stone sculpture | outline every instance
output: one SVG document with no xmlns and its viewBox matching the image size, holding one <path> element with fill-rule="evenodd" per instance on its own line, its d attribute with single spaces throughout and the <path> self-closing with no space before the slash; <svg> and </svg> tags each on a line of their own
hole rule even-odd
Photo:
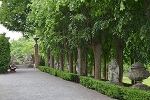
<svg viewBox="0 0 150 100">
<path fill-rule="evenodd" d="M 127 77 L 131 80 L 135 80 L 136 85 L 135 83 L 132 87 L 135 88 L 146 90 L 150 90 L 150 87 L 146 86 L 148 85 L 142 84 L 142 80 L 148 78 L 150 75 L 150 74 L 146 69 L 144 66 L 145 65 L 139 62 L 134 62 L 136 63 L 132 64 L 130 69 L 127 75 Z"/>
<path fill-rule="evenodd" d="M 66 63 L 68 73 L 70 71 L 69 62 L 68 61 Z"/>
<path fill-rule="evenodd" d="M 26 54 L 25 57 L 26 61 L 32 61 L 33 59 L 31 55 L 30 54 Z"/>
<path fill-rule="evenodd" d="M 58 61 L 55 60 L 54 63 L 54 67 L 55 69 L 59 69 L 59 65 L 60 66 Z"/>
<path fill-rule="evenodd" d="M 25 65 L 29 68 L 33 68 L 34 67 L 33 63 L 33 59 L 31 55 L 29 54 L 27 54 L 24 56 L 25 60 Z"/>
<path fill-rule="evenodd" d="M 19 62 L 17 62 L 17 58 L 19 58 L 15 55 L 12 55 L 11 57 L 10 64 L 15 63 L 15 64 L 19 64 Z"/>
<path fill-rule="evenodd" d="M 79 75 L 79 69 L 78 58 L 76 62 L 77 63 L 75 63 L 77 75 Z"/>
<path fill-rule="evenodd" d="M 75 64 L 76 71 L 78 75 L 82 76 L 86 76 L 87 72 L 85 71 L 87 71 L 86 67 L 87 69 L 86 60 L 82 60 L 82 65 L 80 67 L 79 63 L 79 59 L 78 58 Z"/>
<path fill-rule="evenodd" d="M 111 59 L 111 61 L 109 65 L 109 69 L 110 77 L 109 81 L 112 83 L 119 83 L 119 67 L 117 63 L 114 59 Z"/>
</svg>

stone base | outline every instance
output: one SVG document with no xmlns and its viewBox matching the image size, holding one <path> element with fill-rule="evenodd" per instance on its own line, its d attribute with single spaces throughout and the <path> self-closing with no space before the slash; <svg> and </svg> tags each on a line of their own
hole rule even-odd
<svg viewBox="0 0 150 100">
<path fill-rule="evenodd" d="M 150 86 L 149 88 L 146 84 L 138 83 L 134 85 L 133 84 L 132 88 L 137 88 L 143 90 L 150 90 Z"/>
<path fill-rule="evenodd" d="M 33 68 L 35 66 L 32 64 L 28 64 L 27 67 L 29 68 Z"/>
<path fill-rule="evenodd" d="M 115 85 L 124 86 L 123 83 L 116 82 L 106 81 L 107 82 L 111 83 Z"/>
<path fill-rule="evenodd" d="M 119 86 L 123 86 L 123 84 L 118 82 L 119 83 L 113 82 L 112 83 L 112 84 L 119 85 Z"/>
</svg>

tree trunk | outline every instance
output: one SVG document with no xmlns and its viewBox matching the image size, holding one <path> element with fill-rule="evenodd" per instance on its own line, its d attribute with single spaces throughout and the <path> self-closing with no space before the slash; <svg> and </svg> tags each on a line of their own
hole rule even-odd
<svg viewBox="0 0 150 100">
<path fill-rule="evenodd" d="M 107 61 L 106 54 L 104 54 L 104 80 L 108 80 L 107 77 L 108 76 L 107 73 Z"/>
<path fill-rule="evenodd" d="M 149 21 L 150 18 L 150 11 L 149 7 L 150 5 L 150 1 L 148 0 L 145 1 L 146 7 L 146 16 Z"/>
<path fill-rule="evenodd" d="M 94 73 L 95 71 L 95 76 L 94 74 L 95 79 L 96 79 L 100 80 L 101 78 L 101 57 L 102 45 L 100 43 L 95 45 L 94 43 L 93 48 L 94 56 L 95 68 Z"/>
<path fill-rule="evenodd" d="M 76 68 L 77 56 L 78 55 L 76 51 L 74 54 L 74 73 L 77 74 Z"/>
<path fill-rule="evenodd" d="M 83 58 L 85 59 L 82 59 L 82 76 L 87 76 L 87 57 L 87 56 Z"/>
<path fill-rule="evenodd" d="M 79 45 L 77 49 L 78 51 L 78 65 L 79 69 L 78 67 L 79 72 L 78 75 L 81 76 L 82 76 L 82 49 Z"/>
<path fill-rule="evenodd" d="M 50 67 L 53 68 L 54 68 L 54 57 L 50 51 Z"/>
<path fill-rule="evenodd" d="M 50 67 L 50 49 L 48 49 L 47 52 L 47 61 L 46 66 Z"/>
<path fill-rule="evenodd" d="M 64 61 L 63 54 L 61 54 L 60 57 L 59 61 L 60 59 L 60 70 L 63 71 L 64 69 Z"/>
<path fill-rule="evenodd" d="M 121 43 L 122 42 L 120 42 L 115 39 L 116 53 L 117 62 L 119 66 L 119 82 L 122 83 L 123 75 L 123 47 Z"/>
<path fill-rule="evenodd" d="M 69 53 L 69 72 L 72 73 L 73 73 L 73 53 Z"/>
<path fill-rule="evenodd" d="M 135 48 L 136 47 L 131 47 L 130 54 L 131 66 L 135 61 L 135 56 L 136 58 L 135 54 L 137 53 L 134 52 Z"/>
<path fill-rule="evenodd" d="M 132 47 L 130 51 L 131 53 L 130 57 L 131 61 L 131 66 L 135 61 L 135 60 L 133 56 L 133 52 L 134 54 L 133 49 Z M 134 85 L 135 84 L 135 80 L 131 80 L 131 84 Z"/>
<path fill-rule="evenodd" d="M 106 75 L 106 80 L 108 80 L 108 75 L 109 77 L 108 72 L 109 74 L 108 65 L 106 69 L 106 73 L 107 77 Z"/>
</svg>

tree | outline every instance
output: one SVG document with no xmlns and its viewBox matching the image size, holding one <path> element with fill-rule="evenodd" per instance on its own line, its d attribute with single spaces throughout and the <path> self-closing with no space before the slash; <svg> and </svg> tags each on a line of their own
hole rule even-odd
<svg viewBox="0 0 150 100">
<path fill-rule="evenodd" d="M 30 10 L 30 8 L 27 8 L 27 6 L 30 2 L 30 0 L 1 0 L 2 2 L 2 4 L 0 8 L 0 24 L 1 24 L 11 31 L 15 31 L 26 32 L 28 31 L 26 30 L 30 28 L 28 27 L 27 29 L 26 20 L 27 16 L 27 15 Z"/>
<path fill-rule="evenodd" d="M 0 74 L 5 73 L 6 73 L 9 67 L 10 61 L 10 45 L 8 40 L 9 39 L 5 37 L 5 34 L 0 34 L 0 49 L 1 47 L 0 52 Z"/>
<path fill-rule="evenodd" d="M 27 39 L 23 37 L 17 40 L 14 40 L 10 41 L 10 43 L 11 47 L 10 45 L 11 52 L 11 56 L 14 55 L 19 56 L 17 57 L 22 57 L 27 54 L 33 55 L 34 53 L 34 44 L 33 40 L 31 40 Z"/>
<path fill-rule="evenodd" d="M 105 58 L 107 55 L 108 59 L 112 58 L 116 58 L 120 68 L 120 75 L 119 81 L 122 82 L 123 74 L 123 60 L 127 60 L 128 63 L 131 60 L 128 58 L 133 58 L 137 57 L 136 59 L 140 61 L 144 58 L 148 59 L 149 57 L 148 53 L 150 49 L 149 48 L 149 43 L 150 39 L 145 35 L 148 35 L 149 29 L 149 1 L 143 1 L 137 0 L 133 1 L 117 0 L 109 1 L 111 0 L 63 0 L 59 1 L 47 0 L 32 0 L 32 4 L 30 5 L 31 11 L 28 15 L 28 19 L 29 23 L 33 23 L 35 34 L 40 37 L 41 41 L 44 45 L 43 48 L 49 51 L 57 58 L 61 57 L 62 59 L 62 54 L 67 54 L 67 55 L 74 53 L 78 50 L 79 66 L 79 75 L 83 75 L 82 70 L 84 64 L 86 70 L 86 62 L 87 56 L 92 47 L 94 55 L 95 79 L 101 79 L 101 62 L 104 57 L 105 70 L 106 73 L 106 64 L 109 60 Z M 70 55 L 68 59 L 73 57 Z M 93 59 L 89 59 L 87 60 L 93 61 Z M 139 45 L 144 47 L 138 47 Z M 146 43 L 141 43 L 143 41 Z"/>
</svg>

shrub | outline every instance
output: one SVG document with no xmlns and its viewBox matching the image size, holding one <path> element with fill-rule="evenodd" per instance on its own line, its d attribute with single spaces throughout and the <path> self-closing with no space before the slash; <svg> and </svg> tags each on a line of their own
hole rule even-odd
<svg viewBox="0 0 150 100">
<path fill-rule="evenodd" d="M 124 87 L 126 88 L 122 88 L 123 100 L 150 100 L 150 92 L 147 92 L 143 90 L 136 89 L 130 88 Z"/>
<path fill-rule="evenodd" d="M 5 66 L 1 66 L 0 69 L 0 74 L 3 74 L 7 72 L 8 68 Z"/>
<path fill-rule="evenodd" d="M 143 90 L 135 89 L 127 87 L 120 86 L 112 84 L 111 83 L 97 80 L 90 77 L 81 76 L 80 79 L 80 83 L 84 86 L 95 90 L 110 97 L 115 98 L 121 100 L 150 100 L 150 92 L 149 92 Z"/>
<path fill-rule="evenodd" d="M 81 84 L 86 87 L 97 91 L 110 97 L 120 100 L 150 100 L 150 92 L 142 90 L 130 88 L 129 87 L 125 87 L 112 84 L 111 83 L 97 80 L 90 77 L 82 76 L 80 76 L 80 84 Z M 56 69 L 43 66 L 39 66 L 39 69 L 44 72 L 46 72 L 55 76 L 57 76 L 61 78 L 69 81 L 78 82 L 78 80 L 79 80 L 77 75 L 72 73 L 62 72 L 64 71 L 56 70 Z"/>
<path fill-rule="evenodd" d="M 8 40 L 5 36 L 5 34 L 0 34 L 0 74 L 5 73 L 6 73 L 9 67 L 10 59 L 10 45 Z"/>
<path fill-rule="evenodd" d="M 57 76 L 65 80 L 66 80 L 74 82 L 78 82 L 78 76 L 76 74 L 65 72 L 52 68 L 43 66 L 40 66 L 38 67 L 41 71 L 46 72 L 52 75 Z"/>
</svg>

